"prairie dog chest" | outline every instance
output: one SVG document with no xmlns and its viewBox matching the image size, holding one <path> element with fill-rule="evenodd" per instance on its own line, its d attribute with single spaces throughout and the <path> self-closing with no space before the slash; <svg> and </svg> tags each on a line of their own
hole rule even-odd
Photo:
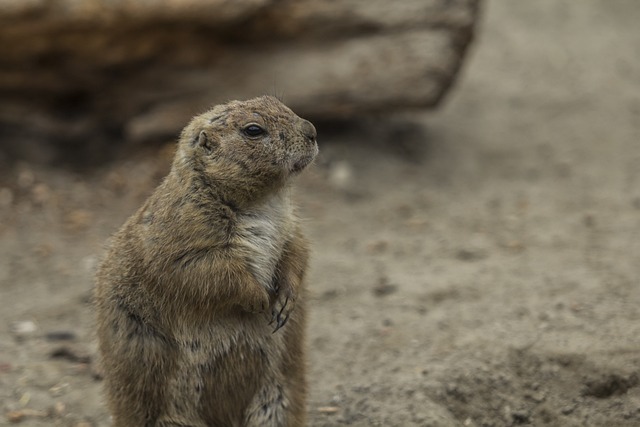
<svg viewBox="0 0 640 427">
<path fill-rule="evenodd" d="M 236 244 L 240 249 L 251 271 L 259 282 L 268 289 L 272 286 L 272 279 L 278 262 L 281 257 L 285 244 L 291 235 L 295 226 L 292 206 L 288 195 L 282 192 L 270 198 L 262 204 L 243 212 L 238 215 L 236 238 Z"/>
</svg>

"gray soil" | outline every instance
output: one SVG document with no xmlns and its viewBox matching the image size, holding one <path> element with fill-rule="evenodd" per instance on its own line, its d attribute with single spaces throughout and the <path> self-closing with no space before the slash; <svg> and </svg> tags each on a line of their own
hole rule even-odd
<svg viewBox="0 0 640 427">
<path fill-rule="evenodd" d="M 459 83 L 445 106 L 436 114 L 422 113 L 320 127 L 321 154 L 316 166 L 298 180 L 296 194 L 314 250 L 310 280 L 312 295 L 309 331 L 310 426 L 403 426 L 640 426 L 640 4 L 636 1 L 495 1 L 486 2 L 480 35 Z M 0 425 L 53 426 L 109 426 L 109 421 L 93 367 L 95 346 L 92 335 L 91 278 L 107 237 L 135 210 L 166 172 L 173 147 L 155 145 L 125 152 L 89 172 L 4 159 L 0 197 Z"/>
</svg>

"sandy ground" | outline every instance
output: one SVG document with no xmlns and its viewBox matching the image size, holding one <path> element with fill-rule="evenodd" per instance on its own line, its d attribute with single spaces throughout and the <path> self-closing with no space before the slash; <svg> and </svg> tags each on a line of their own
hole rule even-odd
<svg viewBox="0 0 640 427">
<path fill-rule="evenodd" d="M 482 31 L 459 84 L 446 105 L 438 114 L 420 114 L 320 127 L 321 155 L 316 166 L 298 181 L 297 199 L 314 247 L 310 286 L 313 292 L 309 333 L 310 377 L 309 419 L 312 426 L 352 425 L 357 426 L 640 426 L 640 49 L 640 3 L 633 1 L 499 1 L 486 3 Z M 153 147 L 119 154 L 118 160 L 85 173 L 4 159 L 0 195 L 0 426 L 15 421 L 25 426 L 109 426 L 108 418 L 90 362 L 96 350 L 92 340 L 91 277 L 105 240 L 143 200 L 166 171 L 171 148 Z"/>
</svg>

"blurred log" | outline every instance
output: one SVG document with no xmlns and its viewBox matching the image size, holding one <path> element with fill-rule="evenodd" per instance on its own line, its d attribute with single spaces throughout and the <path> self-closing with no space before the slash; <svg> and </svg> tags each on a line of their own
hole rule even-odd
<svg viewBox="0 0 640 427">
<path fill-rule="evenodd" d="M 90 141 L 124 139 L 131 142 L 175 135 L 191 116 L 213 104 L 230 99 L 240 99 L 268 93 L 280 95 L 300 115 L 311 118 L 334 118 L 436 106 L 454 81 L 474 32 L 479 0 L 271 0 L 158 0 L 153 2 L 129 0 L 0 0 L 0 135 L 1 141 L 21 139 L 27 141 L 58 141 L 79 146 Z"/>
</svg>

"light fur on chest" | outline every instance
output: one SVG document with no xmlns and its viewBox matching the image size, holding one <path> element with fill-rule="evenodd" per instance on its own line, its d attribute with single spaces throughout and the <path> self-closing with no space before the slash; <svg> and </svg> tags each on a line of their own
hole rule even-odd
<svg viewBox="0 0 640 427">
<path fill-rule="evenodd" d="M 282 255 L 284 247 L 292 232 L 295 225 L 292 206 L 286 189 L 270 198 L 262 204 L 244 212 L 239 215 L 236 232 L 236 245 L 240 249 L 251 271 L 257 280 L 266 288 L 272 288 L 272 280 L 278 262 Z"/>
</svg>

